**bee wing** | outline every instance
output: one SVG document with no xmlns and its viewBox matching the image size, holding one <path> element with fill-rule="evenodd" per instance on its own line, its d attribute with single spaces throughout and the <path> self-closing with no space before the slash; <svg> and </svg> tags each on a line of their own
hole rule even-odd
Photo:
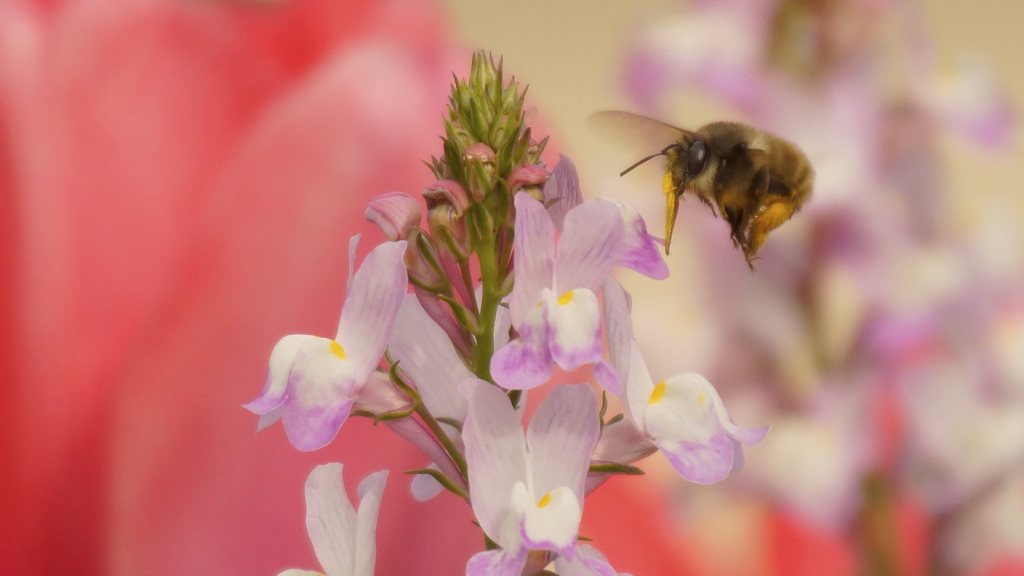
<svg viewBox="0 0 1024 576">
<path fill-rule="evenodd" d="M 588 125 L 609 138 L 621 142 L 634 151 L 642 151 L 655 152 L 670 144 L 679 142 L 684 136 L 693 137 L 693 133 L 666 123 L 634 113 L 623 111 L 603 111 L 592 114 L 587 121 Z"/>
</svg>

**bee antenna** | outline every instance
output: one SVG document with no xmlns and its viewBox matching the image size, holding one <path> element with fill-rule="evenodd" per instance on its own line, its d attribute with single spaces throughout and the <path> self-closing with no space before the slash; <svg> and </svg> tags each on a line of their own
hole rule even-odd
<svg viewBox="0 0 1024 576">
<path fill-rule="evenodd" d="M 620 173 L 620 177 L 624 176 L 639 166 L 656 157 L 666 155 L 669 150 L 676 147 L 679 147 L 679 144 L 673 144 L 668 146 L 659 152 L 648 156 L 640 160 L 629 167 Z"/>
</svg>

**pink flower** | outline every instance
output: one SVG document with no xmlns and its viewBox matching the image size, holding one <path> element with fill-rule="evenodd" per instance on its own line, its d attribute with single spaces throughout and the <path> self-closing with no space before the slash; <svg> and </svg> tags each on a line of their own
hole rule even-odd
<svg viewBox="0 0 1024 576">
<path fill-rule="evenodd" d="M 584 486 L 591 454 L 599 435 L 597 395 L 587 386 L 558 385 L 539 406 L 524 434 L 519 415 L 501 390 L 483 381 L 472 380 L 462 386 L 469 403 L 469 412 L 464 429 L 472 506 L 482 529 L 501 549 L 478 553 L 470 560 L 466 573 L 470 576 L 517 576 L 522 573 L 529 550 L 552 550 L 568 560 L 573 560 L 583 508 Z"/>
<path fill-rule="evenodd" d="M 673 377 L 655 384 L 652 380 L 638 348 L 634 342 L 630 364 L 630 375 L 626 385 L 626 399 L 632 419 L 649 440 L 665 454 L 674 468 L 686 479 L 698 483 L 707 484 L 722 480 L 743 464 L 742 445 L 752 446 L 762 442 L 769 428 L 742 429 L 733 422 L 715 388 L 702 376 L 690 373 Z"/>
<path fill-rule="evenodd" d="M 310 540 L 326 576 L 373 576 L 376 557 L 376 537 L 375 533 L 382 495 L 388 475 L 386 470 L 370 474 L 359 484 L 358 493 L 360 498 L 358 512 L 353 507 L 346 494 L 342 476 L 342 465 L 337 462 L 318 466 L 310 473 L 305 486 L 305 495 L 307 508 L 306 524 Z M 293 569 L 282 571 L 278 576 L 302 576 L 316 573 Z"/>
<path fill-rule="evenodd" d="M 597 200 L 575 207 L 566 217 L 565 229 L 556 246 L 554 225 L 542 204 L 523 192 L 515 197 L 516 219 L 515 254 L 524 255 L 516 260 L 515 283 L 509 301 L 512 324 L 519 332 L 519 337 L 494 354 L 491 365 L 492 374 L 499 385 L 511 389 L 530 389 L 547 382 L 555 364 L 570 371 L 583 365 L 602 361 L 601 320 L 596 293 L 619 258 L 622 250 L 624 227 L 615 206 L 609 202 Z"/>
<path fill-rule="evenodd" d="M 333 340 L 309 335 L 289 335 L 280 340 L 271 354 L 269 374 L 262 394 L 244 407 L 261 416 L 259 424 L 260 431 L 282 417 L 290 441 L 296 448 L 306 451 L 318 449 L 333 440 L 377 368 L 388 342 L 407 287 L 407 278 L 403 258 L 406 241 L 383 243 L 375 248 L 352 279 L 336 336 Z M 389 386 L 385 380 L 377 385 Z"/>
</svg>

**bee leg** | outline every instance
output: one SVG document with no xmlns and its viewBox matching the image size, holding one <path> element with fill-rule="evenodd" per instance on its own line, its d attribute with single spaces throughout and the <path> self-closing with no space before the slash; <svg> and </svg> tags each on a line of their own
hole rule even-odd
<svg viewBox="0 0 1024 576">
<path fill-rule="evenodd" d="M 748 254 L 745 250 L 744 254 L 746 262 L 749 268 L 752 272 L 756 271 L 755 267 L 753 262 L 760 259 L 760 257 L 755 255 Z"/>
</svg>

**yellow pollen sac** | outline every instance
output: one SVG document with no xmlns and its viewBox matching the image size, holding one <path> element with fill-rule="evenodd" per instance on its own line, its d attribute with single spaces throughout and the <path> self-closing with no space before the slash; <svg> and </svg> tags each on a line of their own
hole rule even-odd
<svg viewBox="0 0 1024 576">
<path fill-rule="evenodd" d="M 550 503 L 551 499 L 550 493 L 546 493 L 540 500 L 537 505 L 538 508 L 544 508 Z"/>
<path fill-rule="evenodd" d="M 573 299 L 573 292 L 569 291 L 560 296 L 558 300 L 558 305 L 564 306 L 570 303 Z"/>
<path fill-rule="evenodd" d="M 703 391 L 699 391 L 697 399 L 699 404 L 703 404 L 705 401 L 705 394 Z"/>
<path fill-rule="evenodd" d="M 343 360 L 347 359 L 346 353 L 343 347 L 336 341 L 332 340 L 330 344 L 330 350 L 334 355 Z"/>
<path fill-rule="evenodd" d="M 651 394 L 649 400 L 649 404 L 654 404 L 660 401 L 665 392 L 666 386 L 665 382 L 663 381 L 657 384 Z"/>
<path fill-rule="evenodd" d="M 672 176 L 671 170 L 667 170 L 664 176 L 662 184 L 663 190 L 664 195 L 674 195 L 675 191 L 675 187 Z"/>
</svg>

